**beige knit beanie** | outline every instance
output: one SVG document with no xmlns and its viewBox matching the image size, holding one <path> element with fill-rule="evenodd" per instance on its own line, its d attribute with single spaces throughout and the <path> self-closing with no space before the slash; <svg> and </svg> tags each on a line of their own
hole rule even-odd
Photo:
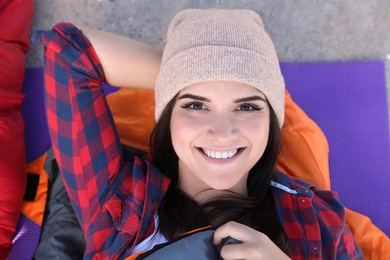
<svg viewBox="0 0 390 260">
<path fill-rule="evenodd" d="M 167 103 L 181 90 L 187 86 L 200 82 L 221 80 L 232 81 L 248 84 L 262 91 L 276 114 L 280 128 L 283 124 L 284 118 L 284 81 L 280 71 L 278 59 L 272 42 L 265 30 L 261 18 L 255 12 L 247 10 L 229 10 L 211 9 L 207 10 L 197 9 L 188 9 L 180 12 L 174 17 L 169 27 L 167 37 L 167 43 L 163 54 L 160 72 L 156 82 L 155 91 L 156 106 L 155 115 L 157 121 Z"/>
</svg>

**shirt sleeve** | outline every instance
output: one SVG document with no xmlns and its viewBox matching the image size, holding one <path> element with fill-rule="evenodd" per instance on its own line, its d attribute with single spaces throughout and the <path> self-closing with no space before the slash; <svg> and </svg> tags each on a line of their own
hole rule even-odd
<svg viewBox="0 0 390 260">
<path fill-rule="evenodd" d="M 98 58 L 90 43 L 79 29 L 68 23 L 60 23 L 48 31 L 34 31 L 33 42 L 38 42 L 45 46 L 45 61 L 44 68 L 46 111 L 49 130 L 53 148 L 59 168 L 64 178 L 67 190 L 83 230 L 87 237 L 89 226 L 97 216 L 102 207 L 109 196 L 114 180 L 123 166 L 121 162 L 121 145 L 112 116 L 108 107 L 101 84 L 104 80 L 104 75 L 102 67 Z"/>
<path fill-rule="evenodd" d="M 317 214 L 317 218 L 320 228 L 321 239 L 323 244 L 322 246 L 323 256 L 326 255 L 326 258 L 339 259 L 363 259 L 362 251 L 356 242 L 352 233 L 349 229 L 345 222 L 345 208 L 341 202 L 339 201 L 337 193 L 325 190 L 316 190 L 313 199 L 313 206 Z M 334 255 L 331 255 L 330 252 L 334 252 Z"/>
<path fill-rule="evenodd" d="M 289 240 L 289 256 L 294 259 L 362 259 L 362 252 L 345 222 L 345 208 L 338 198 L 337 193 L 327 190 L 321 190 L 310 184 L 290 176 L 277 172 L 276 171 L 274 179 L 271 183 L 271 189 L 273 192 L 276 209 L 278 213 L 279 219 Z"/>
</svg>

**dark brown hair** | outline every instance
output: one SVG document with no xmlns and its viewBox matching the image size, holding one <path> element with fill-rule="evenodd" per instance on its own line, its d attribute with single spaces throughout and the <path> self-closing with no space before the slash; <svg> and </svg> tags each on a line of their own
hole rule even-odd
<svg viewBox="0 0 390 260">
<path fill-rule="evenodd" d="M 270 125 L 268 141 L 263 155 L 250 171 L 248 176 L 247 183 L 248 196 L 244 196 L 231 192 L 223 196 L 215 197 L 201 205 L 178 188 L 178 158 L 175 152 L 172 144 L 170 126 L 171 115 L 176 99 L 176 95 L 167 105 L 155 127 L 151 137 L 151 151 L 154 165 L 165 175 L 171 179 L 171 183 L 158 211 L 159 217 L 159 230 L 168 240 L 172 239 L 183 233 L 213 224 L 221 225 L 229 221 L 235 221 L 241 223 L 266 234 L 278 247 L 286 253 L 288 253 L 288 240 L 283 228 L 279 221 L 270 187 L 270 182 L 274 174 L 276 161 L 281 147 L 281 139 L 280 130 L 276 116 L 272 108 L 270 106 Z"/>
</svg>

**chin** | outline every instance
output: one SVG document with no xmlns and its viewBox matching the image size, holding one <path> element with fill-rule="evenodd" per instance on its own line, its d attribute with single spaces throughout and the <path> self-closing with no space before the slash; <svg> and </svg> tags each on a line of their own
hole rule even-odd
<svg viewBox="0 0 390 260">
<path fill-rule="evenodd" d="M 210 185 L 210 188 L 214 189 L 212 190 L 223 191 L 231 191 L 237 193 L 243 194 L 243 192 L 244 188 L 242 188 L 238 187 L 239 183 L 235 182 L 233 183 L 229 183 L 223 182 L 225 183 L 215 183 L 214 185 Z M 245 185 L 245 189 L 246 191 L 246 187 Z"/>
</svg>

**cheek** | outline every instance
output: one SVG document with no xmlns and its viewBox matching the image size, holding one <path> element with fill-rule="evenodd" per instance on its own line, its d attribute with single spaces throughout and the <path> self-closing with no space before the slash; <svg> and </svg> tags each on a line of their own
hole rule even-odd
<svg viewBox="0 0 390 260">
<path fill-rule="evenodd" d="M 171 135 L 173 146 L 176 150 L 178 146 L 182 146 L 185 144 L 187 145 L 192 143 L 192 142 L 196 137 L 200 135 L 203 123 L 199 122 L 202 120 L 196 120 L 193 118 L 189 118 L 181 116 L 173 116 L 171 120 Z"/>
<path fill-rule="evenodd" d="M 258 150 L 262 154 L 267 144 L 269 136 L 269 120 L 262 120 L 262 121 L 255 123 L 248 124 L 245 129 L 246 135 L 256 150 Z"/>
<path fill-rule="evenodd" d="M 266 140 L 268 139 L 269 131 L 269 122 L 263 122 L 263 123 L 255 125 L 252 126 L 254 127 L 249 128 L 249 132 L 250 130 L 252 133 L 256 133 L 258 134 L 254 134 L 254 136 L 261 139 L 261 140 L 266 139 Z"/>
</svg>

